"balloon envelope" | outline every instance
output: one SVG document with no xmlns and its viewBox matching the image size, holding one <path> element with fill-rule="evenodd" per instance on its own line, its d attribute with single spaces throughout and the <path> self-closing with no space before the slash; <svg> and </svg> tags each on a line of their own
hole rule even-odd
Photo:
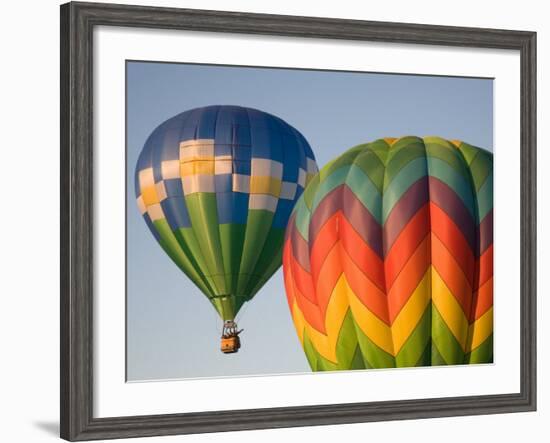
<svg viewBox="0 0 550 443">
<path fill-rule="evenodd" d="M 493 302 L 493 158 L 492 153 L 459 141 L 450 142 L 438 137 L 404 137 L 399 139 L 382 139 L 352 148 L 325 166 L 308 186 L 297 204 L 287 227 L 283 258 L 284 276 L 288 302 L 298 335 L 312 370 L 323 370 L 480 363 L 492 362 Z"/>
<path fill-rule="evenodd" d="M 294 205 L 308 181 L 317 170 L 313 154 L 305 138 L 295 129 L 279 118 L 258 110 L 234 106 L 208 106 L 187 111 L 167 120 L 155 129 L 146 141 L 138 160 L 135 173 L 135 190 L 138 206 L 149 228 L 161 246 L 175 263 L 209 299 L 224 320 L 233 320 L 242 305 L 252 297 L 281 265 L 281 254 L 285 227 Z"/>
</svg>

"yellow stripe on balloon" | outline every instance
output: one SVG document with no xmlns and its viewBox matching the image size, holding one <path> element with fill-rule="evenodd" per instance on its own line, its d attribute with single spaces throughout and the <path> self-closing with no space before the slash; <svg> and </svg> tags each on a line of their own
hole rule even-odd
<svg viewBox="0 0 550 443">
<path fill-rule="evenodd" d="M 431 299 L 431 282 L 430 277 L 432 266 L 430 266 L 408 300 L 399 313 L 391 326 L 393 340 L 394 356 L 398 354 L 401 348 L 405 343 L 424 314 L 427 307 Z"/>
<path fill-rule="evenodd" d="M 374 343 L 389 354 L 394 355 L 394 347 L 392 339 L 392 333 L 390 327 L 369 310 L 359 299 L 350 287 L 348 285 L 348 295 L 349 303 L 355 322 L 364 334 Z"/>
<path fill-rule="evenodd" d="M 469 327 L 469 340 L 468 338 L 469 347 L 468 352 L 476 348 L 484 342 L 493 332 L 493 308 L 491 307 L 490 309 L 473 323 Z"/>
<path fill-rule="evenodd" d="M 295 297 L 292 307 L 291 313 L 293 318 L 293 322 L 295 326 L 299 339 L 303 347 L 304 341 L 304 337 L 305 321 L 302 313 L 296 301 Z"/>
<path fill-rule="evenodd" d="M 432 301 L 448 327 L 464 351 L 466 350 L 469 330 L 469 323 L 460 305 L 435 268 L 432 268 Z"/>
<path fill-rule="evenodd" d="M 326 335 L 318 331 L 307 323 L 302 313 L 295 303 L 297 309 L 292 310 L 294 319 L 299 324 L 304 324 L 303 330 L 305 330 L 316 351 L 324 358 L 334 363 L 337 363 L 336 350 L 336 345 L 343 322 L 349 306 L 347 295 L 347 284 L 343 273 L 338 280 L 331 294 L 325 315 L 325 321 Z"/>
</svg>

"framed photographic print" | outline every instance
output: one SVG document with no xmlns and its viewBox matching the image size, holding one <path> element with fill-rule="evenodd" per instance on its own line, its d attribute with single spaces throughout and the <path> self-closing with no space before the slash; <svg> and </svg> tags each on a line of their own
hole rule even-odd
<svg viewBox="0 0 550 443">
<path fill-rule="evenodd" d="M 536 34 L 531 32 L 70 2 L 61 7 L 61 434 L 68 441 L 528 411 L 536 409 L 536 178 Z"/>
</svg>

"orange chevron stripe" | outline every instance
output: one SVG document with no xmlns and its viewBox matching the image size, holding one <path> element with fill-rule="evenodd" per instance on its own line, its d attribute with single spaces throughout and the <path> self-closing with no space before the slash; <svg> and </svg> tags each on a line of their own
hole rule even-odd
<svg viewBox="0 0 550 443">
<path fill-rule="evenodd" d="M 317 279 L 315 282 L 317 301 L 322 316 L 324 316 L 334 287 L 339 279 L 343 272 L 342 264 L 340 258 L 340 250 L 339 243 L 336 243 L 331 250 L 325 259 L 321 268 Z"/>
<path fill-rule="evenodd" d="M 389 317 L 387 305 L 387 298 L 384 292 L 373 283 L 371 279 L 366 276 L 350 256 L 345 248 L 341 247 L 341 257 L 345 276 L 352 291 L 360 302 L 382 321 L 389 325 Z"/>
<path fill-rule="evenodd" d="M 461 305 L 463 311 L 467 316 L 470 311 L 472 302 L 472 288 L 462 270 L 450 252 L 436 236 L 432 234 L 432 264 L 453 295 Z"/>
<path fill-rule="evenodd" d="M 342 247 L 346 252 L 349 258 L 353 261 L 355 265 L 373 284 L 377 286 L 380 291 L 385 290 L 384 263 L 382 259 L 375 253 L 355 230 L 345 217 L 341 216 L 338 221 L 338 230 Z"/>
<path fill-rule="evenodd" d="M 483 253 L 479 259 L 478 263 L 479 276 L 477 280 L 479 286 L 483 285 L 489 278 L 493 277 L 493 244 Z"/>
<path fill-rule="evenodd" d="M 467 277 L 471 285 L 473 281 L 475 268 L 475 258 L 468 242 L 461 231 L 447 213 L 434 203 L 430 203 L 430 213 L 431 227 L 432 231 L 451 253 Z"/>
<path fill-rule="evenodd" d="M 325 318 L 321 313 L 318 306 L 307 299 L 301 292 L 296 285 L 293 285 L 293 291 L 295 295 L 295 302 L 300 309 L 303 314 L 305 321 L 313 328 L 322 333 L 326 333 L 325 326 Z"/>
<path fill-rule="evenodd" d="M 419 245 L 414 253 L 405 265 L 393 283 L 387 294 L 388 298 L 388 307 L 390 323 L 392 323 L 415 289 L 426 272 L 430 264 L 430 235 L 426 235 L 424 239 Z M 388 264 L 386 262 L 386 269 Z"/>
<path fill-rule="evenodd" d="M 429 206 L 426 204 L 414 215 L 406 226 L 402 230 L 392 246 L 385 259 L 385 266 L 386 286 L 391 287 L 404 266 L 414 253 L 422 239 L 424 239 L 429 230 L 430 225 L 429 220 Z"/>
<path fill-rule="evenodd" d="M 469 319 L 471 323 L 479 318 L 493 306 L 493 278 L 489 278 L 474 294 L 473 300 L 473 307 L 472 312 Z"/>
<path fill-rule="evenodd" d="M 311 326 L 319 331 L 323 332 L 325 331 L 324 320 L 317 305 L 303 295 L 297 284 L 296 272 L 300 273 L 302 279 L 311 279 L 310 275 L 304 271 L 296 261 L 292 253 L 292 249 L 288 241 L 288 248 L 285 257 L 285 270 L 284 275 L 287 294 L 290 294 L 289 298 L 293 299 L 293 303 L 299 306 L 304 318 Z M 314 290 L 309 293 L 315 295 Z M 312 289 L 314 285 L 310 282 Z"/>
<path fill-rule="evenodd" d="M 316 303 L 315 292 L 313 283 L 311 275 L 305 270 L 302 267 L 291 252 L 290 257 L 290 264 L 292 271 L 292 273 L 295 284 L 299 290 L 309 302 Z"/>
<path fill-rule="evenodd" d="M 317 280 L 324 262 L 338 240 L 338 220 L 340 212 L 338 210 L 328 219 L 318 233 L 310 252 L 310 264 L 313 281 Z"/>
</svg>

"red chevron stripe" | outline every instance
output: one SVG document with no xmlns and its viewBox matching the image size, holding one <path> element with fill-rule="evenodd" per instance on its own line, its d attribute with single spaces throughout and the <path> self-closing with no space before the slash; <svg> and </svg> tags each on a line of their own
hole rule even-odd
<svg viewBox="0 0 550 443">
<path fill-rule="evenodd" d="M 294 291 L 296 298 L 296 302 L 302 313 L 305 319 L 309 325 L 321 333 L 326 334 L 325 324 L 324 319 L 324 314 L 322 314 L 317 305 L 316 305 L 311 302 L 294 286 Z"/>
<path fill-rule="evenodd" d="M 479 234 L 479 251 L 478 255 L 481 255 L 493 242 L 493 209 L 491 209 L 483 219 L 480 223 L 478 228 Z"/>
<path fill-rule="evenodd" d="M 310 251 L 311 274 L 313 278 L 313 281 L 317 281 L 324 262 L 327 256 L 333 248 L 338 239 L 338 219 L 341 213 L 336 211 L 331 217 L 326 220 L 322 227 L 318 230 L 315 241 L 314 241 Z"/>
<path fill-rule="evenodd" d="M 299 292 L 305 296 L 311 303 L 316 303 L 315 293 L 315 289 L 313 283 L 311 275 L 305 270 L 301 266 L 297 261 L 295 257 L 291 253 L 290 258 L 290 266 L 295 286 Z"/>
<path fill-rule="evenodd" d="M 284 277 L 285 287 L 287 294 L 287 298 L 289 302 L 289 306 L 292 307 L 295 300 L 304 317 L 305 321 L 311 326 L 322 333 L 326 333 L 324 321 L 318 306 L 306 298 L 297 288 L 295 276 L 293 273 L 293 269 L 300 268 L 292 256 L 291 248 L 287 243 L 285 246 L 285 251 L 283 257 L 285 267 L 284 268 Z"/>
<path fill-rule="evenodd" d="M 351 289 L 362 303 L 374 314 L 381 320 L 387 324 L 390 324 L 388 311 L 387 298 L 384 291 L 374 284 L 371 279 L 362 272 L 353 259 L 348 253 L 346 249 L 341 247 L 341 258 L 345 275 Z"/>
<path fill-rule="evenodd" d="M 474 293 L 473 298 L 473 302 L 472 304 L 473 308 L 469 317 L 470 323 L 474 322 L 489 310 L 493 305 L 493 278 L 490 278 Z"/>
<path fill-rule="evenodd" d="M 410 186 L 410 187 L 401 197 L 391 210 L 383 227 L 384 248 L 384 256 L 387 256 L 389 250 L 411 219 L 428 201 L 429 192 L 428 191 L 428 177 L 423 177 Z"/>
<path fill-rule="evenodd" d="M 477 265 L 478 272 L 478 276 L 476 279 L 477 284 L 474 289 L 483 285 L 489 278 L 493 277 L 493 244 L 486 249 L 486 250 L 481 256 L 478 260 L 478 267 Z"/>
<path fill-rule="evenodd" d="M 385 278 L 387 287 L 391 287 L 404 266 L 414 253 L 421 241 L 425 238 L 429 231 L 430 226 L 429 215 L 429 205 L 427 204 L 420 208 L 407 225 L 402 230 L 394 242 L 385 259 Z"/>
<path fill-rule="evenodd" d="M 381 227 L 368 210 L 347 185 L 342 184 L 327 194 L 318 205 L 310 219 L 309 232 L 309 244 L 315 243 L 317 236 L 328 219 L 332 217 L 337 211 L 342 211 L 348 221 L 361 236 L 363 240 L 380 256 L 382 255 Z"/>
<path fill-rule="evenodd" d="M 392 324 L 399 312 L 406 303 L 421 280 L 430 265 L 430 235 L 428 234 L 421 243 L 402 269 L 387 292 L 388 302 L 389 319 Z M 388 262 L 384 266 L 388 269 Z"/>
<path fill-rule="evenodd" d="M 325 315 L 326 309 L 334 288 L 343 271 L 342 263 L 340 257 L 340 248 L 338 243 L 336 243 L 326 257 L 320 270 L 318 277 L 315 281 L 315 286 L 317 299 L 317 303 L 323 316 Z"/>
<path fill-rule="evenodd" d="M 432 231 L 450 252 L 457 262 L 468 280 L 470 286 L 473 286 L 475 267 L 475 258 L 469 244 L 463 234 L 446 212 L 431 202 L 430 207 L 430 213 L 431 227 Z"/>
<path fill-rule="evenodd" d="M 370 248 L 362 239 L 345 217 L 340 217 L 338 221 L 338 230 L 342 247 L 358 269 L 381 291 L 385 291 L 384 263 L 377 253 Z"/>
<path fill-rule="evenodd" d="M 447 214 L 463 234 L 469 244 L 472 251 L 476 251 L 476 239 L 477 227 L 474 219 L 462 201 L 457 195 L 452 188 L 440 180 L 434 177 L 429 177 L 429 189 L 431 202 L 436 205 Z"/>
</svg>

